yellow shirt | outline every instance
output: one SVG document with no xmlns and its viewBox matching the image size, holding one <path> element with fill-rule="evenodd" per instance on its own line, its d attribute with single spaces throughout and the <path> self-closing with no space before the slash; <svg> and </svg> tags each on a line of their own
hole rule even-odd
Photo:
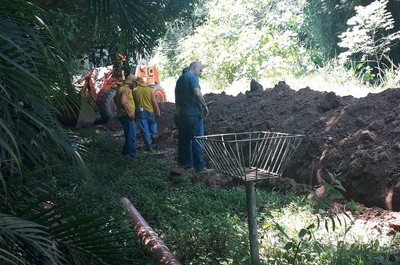
<svg viewBox="0 0 400 265">
<path fill-rule="evenodd" d="M 136 110 L 137 111 L 139 111 L 141 107 L 142 108 L 147 111 L 152 113 L 154 110 L 152 102 L 152 96 L 153 90 L 149 87 L 145 87 L 137 86 L 133 91 L 133 97 L 135 102 Z"/>
<path fill-rule="evenodd" d="M 117 91 L 115 96 L 114 101 L 117 107 L 117 113 L 123 115 L 130 116 L 134 116 L 135 110 L 135 104 L 133 98 L 132 91 L 129 86 L 130 85 L 122 85 Z"/>
</svg>

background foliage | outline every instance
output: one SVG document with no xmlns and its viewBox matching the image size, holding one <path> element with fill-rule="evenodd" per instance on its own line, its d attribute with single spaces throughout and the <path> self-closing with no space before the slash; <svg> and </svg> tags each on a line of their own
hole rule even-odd
<svg viewBox="0 0 400 265">
<path fill-rule="evenodd" d="M 392 48 L 400 39 L 400 31 L 389 33 L 394 27 L 394 19 L 390 12 L 387 11 L 388 0 L 376 1 L 365 7 L 361 6 L 356 6 L 356 15 L 349 19 L 347 23 L 349 27 L 347 31 L 343 32 L 338 37 L 342 40 L 337 44 L 347 50 L 340 54 L 339 58 L 345 62 L 351 61 L 355 61 L 358 70 L 364 81 L 370 81 L 374 79 L 378 79 L 378 81 L 382 81 L 387 69 L 399 68 L 393 62 L 389 54 Z"/>
<path fill-rule="evenodd" d="M 173 53 L 163 53 L 163 45 L 159 50 L 156 62 L 163 68 L 167 68 L 165 77 L 179 74 L 181 69 L 192 61 L 199 59 L 205 64 L 204 77 L 211 87 L 217 89 L 223 89 L 241 79 L 283 79 L 290 75 L 295 78 L 313 75 L 328 66 L 325 72 L 329 75 L 330 68 L 337 63 L 338 56 L 343 52 L 354 54 L 347 63 L 357 72 L 358 59 L 355 50 L 348 51 L 346 47 L 339 45 L 345 33 L 351 26 L 347 23 L 356 13 L 356 5 L 371 6 L 375 3 L 380 3 L 385 8 L 386 16 L 382 16 L 382 12 L 373 8 L 369 17 L 372 23 L 379 23 L 387 36 L 395 36 L 399 30 L 398 1 L 264 1 L 253 0 L 249 1 L 209 1 L 205 2 L 206 13 L 205 22 L 198 26 L 195 32 L 181 39 L 177 43 Z M 390 45 L 382 39 L 383 34 L 377 35 L 368 30 L 368 38 L 378 38 L 384 46 L 385 53 L 396 66 L 400 61 L 392 52 L 399 48 L 397 42 L 393 39 Z M 372 48 L 373 44 L 364 41 L 362 46 Z M 363 20 L 360 27 L 367 27 L 367 21 Z M 355 34 L 362 34 L 361 30 L 353 28 Z M 353 38 L 347 35 L 347 42 L 351 38 L 360 42 L 360 38 Z M 171 39 L 168 34 L 165 38 L 165 44 Z M 340 64 L 337 71 L 344 66 Z M 391 68 L 387 65 L 385 69 Z"/>
</svg>

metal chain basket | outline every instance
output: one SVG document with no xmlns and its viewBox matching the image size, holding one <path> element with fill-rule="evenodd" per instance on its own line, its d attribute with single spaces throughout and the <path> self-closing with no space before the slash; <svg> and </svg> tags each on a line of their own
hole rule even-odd
<svg viewBox="0 0 400 265">
<path fill-rule="evenodd" d="M 199 143 L 210 158 L 217 172 L 241 178 L 246 182 L 246 194 L 248 218 L 251 261 L 251 265 L 260 265 L 256 217 L 256 206 L 254 182 L 257 180 L 281 177 L 286 165 L 300 144 L 303 135 L 295 135 L 284 133 L 261 131 L 252 132 L 221 134 L 199 136 L 194 139 Z"/>
<path fill-rule="evenodd" d="M 257 180 L 280 177 L 284 171 L 284 167 L 291 158 L 301 142 L 303 135 L 264 131 L 251 132 L 220 134 L 201 136 L 195 137 L 195 140 L 201 145 L 203 149 L 209 157 L 214 167 L 218 172 L 232 176 L 241 178 L 246 181 Z"/>
</svg>

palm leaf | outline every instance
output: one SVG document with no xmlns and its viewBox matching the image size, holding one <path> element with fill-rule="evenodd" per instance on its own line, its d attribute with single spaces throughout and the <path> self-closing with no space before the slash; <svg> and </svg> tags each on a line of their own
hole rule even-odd
<svg viewBox="0 0 400 265">
<path fill-rule="evenodd" d="M 55 239 L 51 232 L 57 227 L 64 226 L 64 230 L 59 228 L 60 243 L 66 239 L 61 236 L 72 232 L 78 223 L 96 219 L 84 218 L 82 222 L 74 216 L 84 216 L 81 212 L 77 212 L 77 208 L 67 210 L 68 206 L 53 208 L 47 218 L 35 220 L 35 214 L 42 215 L 47 210 L 43 208 L 45 202 L 54 201 L 55 193 L 46 192 L 50 187 L 43 184 L 47 182 L 54 184 L 53 177 L 50 170 L 60 164 L 62 160 L 74 161 L 82 164 L 82 159 L 71 147 L 69 137 L 56 118 L 57 110 L 53 107 L 55 95 L 63 90 L 62 83 L 67 77 L 60 58 L 60 53 L 54 54 L 56 45 L 50 46 L 46 44 L 51 38 L 51 34 L 36 32 L 28 18 L 15 18 L 22 13 L 8 14 L 0 7 L 0 79 L 1 83 L 0 104 L 2 110 L 0 118 L 0 158 L 2 165 L 0 169 L 4 192 L 0 196 L 0 208 L 2 212 L 0 223 L 0 249 L 4 256 L 4 261 L 18 262 L 17 255 L 26 264 L 34 264 L 43 263 L 43 259 L 48 259 L 54 264 L 66 262 L 65 254 L 61 255 L 60 247 L 53 245 Z M 52 223 L 52 219 L 61 214 L 63 222 L 57 223 Z M 83 231 L 81 230 L 73 235 L 79 238 Z M 36 22 L 40 24 L 40 19 L 35 18 Z M 96 255 L 92 254 L 91 258 L 95 260 Z M 97 231 L 101 232 L 98 224 Z"/>
<path fill-rule="evenodd" d="M 22 22 L 8 17 L 0 13 L 0 25 L 0 70 L 2 74 L 3 85 L 1 88 L 4 93 L 0 94 L 0 99 L 7 107 L 4 119 L 3 127 L 17 135 L 21 134 L 21 139 L 27 139 L 19 142 L 19 149 L 24 157 L 36 164 L 49 159 L 46 154 L 54 153 L 54 149 L 72 159 L 81 160 L 72 150 L 66 133 L 57 120 L 57 109 L 51 104 L 57 104 L 52 100 L 62 98 L 53 96 L 58 91 L 49 84 L 49 80 L 43 77 L 44 73 L 64 72 L 57 69 L 63 69 L 53 58 L 58 56 L 48 56 L 52 53 L 47 49 L 40 36 L 33 29 L 28 27 Z M 49 76 L 58 76 L 61 74 L 54 74 Z M 15 124 L 15 120 L 20 121 Z"/>
<path fill-rule="evenodd" d="M 42 210 L 36 214 L 36 218 L 31 218 L 36 222 L 48 227 L 47 231 L 57 243 L 58 247 L 66 256 L 76 260 L 81 260 L 81 264 L 88 264 L 92 261 L 96 260 L 98 262 L 106 264 L 127 264 L 133 255 L 131 255 L 141 249 L 137 247 L 139 241 L 128 243 L 135 238 L 129 238 L 135 233 L 129 228 L 121 228 L 118 223 L 123 220 L 122 208 L 112 213 L 91 213 L 92 206 L 82 207 L 78 202 L 72 203 L 70 199 L 68 203 L 60 204 L 55 203 L 45 210 Z M 119 222 L 114 221 L 119 219 Z"/>
<path fill-rule="evenodd" d="M 138 0 L 118 0 L 114 1 L 108 0 L 87 0 L 85 8 L 81 12 L 85 14 L 82 25 L 87 25 L 87 31 L 89 34 L 86 39 L 95 40 L 91 47 L 97 46 L 105 46 L 110 52 L 123 53 L 132 57 L 138 57 L 149 55 L 153 48 L 158 45 L 158 40 L 165 35 L 167 22 L 174 20 L 193 9 L 198 0 L 162 0 L 158 1 Z"/>
<path fill-rule="evenodd" d="M 53 263 L 96 264 L 133 264 L 133 257 L 144 257 L 131 229 L 124 217 L 122 207 L 111 213 L 94 213 L 95 207 L 86 203 L 82 198 L 78 199 L 65 192 L 57 189 L 58 180 L 68 175 L 68 171 L 60 176 L 54 176 L 55 169 L 67 161 L 82 166 L 83 160 L 71 146 L 69 137 L 57 119 L 59 105 L 63 108 L 73 108 L 64 96 L 71 89 L 69 61 L 71 51 L 52 31 L 51 19 L 46 12 L 27 1 L 13 0 L 0 4 L 0 160 L 2 165 L 0 172 L 2 186 L 5 192 L 0 193 L 0 252 L 2 261 L 11 263 L 38 264 L 47 259 Z M 149 52 L 156 44 L 156 40 L 163 35 L 166 21 L 174 17 L 170 8 L 173 3 L 181 3 L 173 11 L 177 12 L 190 5 L 190 1 L 148 1 L 140 0 L 132 1 L 88 0 L 87 16 L 83 17 L 93 18 L 93 39 L 103 42 L 118 42 L 126 44 L 133 53 L 143 54 Z M 71 7 L 70 0 L 64 3 Z"/>
<path fill-rule="evenodd" d="M 39 180 L 33 174 L 27 178 L 25 174 L 19 182 L 15 179 L 8 182 L 9 197 L 2 199 L 2 210 L 13 214 L 4 214 L 8 219 L 0 230 L 0 241 L 5 243 L 0 245 L 2 251 L 14 254 L 19 253 L 24 257 L 24 264 L 33 264 L 44 257 L 49 258 L 49 253 L 42 253 L 46 245 L 54 245 L 60 254 L 53 259 L 62 264 L 68 263 L 79 264 L 131 264 L 133 257 L 144 258 L 144 250 L 124 216 L 122 207 L 108 213 L 95 211 L 93 206 L 85 204 L 71 196 L 65 195 L 58 190 L 54 190 L 51 184 L 43 186 L 43 179 Z M 38 236 L 33 236 L 28 233 L 36 233 Z M 21 237 L 20 233 L 29 235 Z M 6 200 L 13 203 L 5 204 Z M 34 239 L 39 241 L 34 243 Z"/>
<path fill-rule="evenodd" d="M 7 260 L 11 260 L 12 262 L 16 262 L 21 259 L 16 257 L 16 253 L 21 252 L 25 252 L 24 257 L 30 257 L 31 260 L 39 262 L 44 258 L 49 260 L 55 264 L 61 259 L 61 253 L 52 242 L 50 235 L 44 230 L 46 230 L 44 226 L 13 216 L 5 214 L 0 215 L 0 232 L 2 244 L 7 244 L 12 249 L 15 254 L 11 254 L 11 251 L 1 251 L 9 253 Z"/>
</svg>

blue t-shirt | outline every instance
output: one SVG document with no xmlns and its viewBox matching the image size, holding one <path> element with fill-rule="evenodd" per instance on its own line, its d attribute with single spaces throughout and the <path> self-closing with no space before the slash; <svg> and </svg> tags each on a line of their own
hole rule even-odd
<svg viewBox="0 0 400 265">
<path fill-rule="evenodd" d="M 201 115 L 202 111 L 202 106 L 193 91 L 194 88 L 200 88 L 199 84 L 199 80 L 197 76 L 190 72 L 186 72 L 185 74 L 181 75 L 178 79 L 176 83 L 175 92 L 175 102 L 179 107 L 179 115 Z"/>
</svg>

